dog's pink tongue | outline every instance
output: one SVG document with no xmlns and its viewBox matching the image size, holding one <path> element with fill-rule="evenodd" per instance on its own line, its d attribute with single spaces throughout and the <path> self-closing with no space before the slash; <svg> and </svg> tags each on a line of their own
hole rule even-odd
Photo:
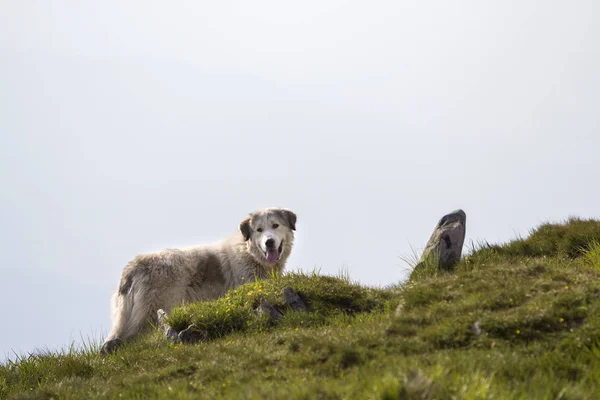
<svg viewBox="0 0 600 400">
<path fill-rule="evenodd" d="M 268 262 L 273 263 L 277 262 L 279 258 L 279 254 L 278 249 L 268 249 L 267 252 L 266 257 Z"/>
</svg>

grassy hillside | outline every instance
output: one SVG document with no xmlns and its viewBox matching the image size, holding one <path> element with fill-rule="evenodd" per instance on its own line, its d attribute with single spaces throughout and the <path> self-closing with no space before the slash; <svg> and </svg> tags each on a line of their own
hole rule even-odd
<svg viewBox="0 0 600 400">
<path fill-rule="evenodd" d="M 180 329 L 193 322 L 207 332 L 207 342 L 191 345 L 166 343 L 153 332 L 105 359 L 97 355 L 98 348 L 54 354 L 33 355 L 0 366 L 0 398 L 271 398 L 324 399 L 361 398 L 384 399 L 600 399 L 600 221 L 571 220 L 563 225 L 542 225 L 527 238 L 500 245 L 485 244 L 464 259 L 451 274 L 423 267 L 404 284 L 381 289 L 361 287 L 341 277 L 293 274 L 240 287 L 222 299 L 181 308 L 171 313 L 170 322 Z M 310 306 L 310 312 L 285 311 L 281 298 L 281 287 L 292 285 Z M 278 325 L 257 317 L 251 311 L 262 296 L 286 313 Z"/>
</svg>

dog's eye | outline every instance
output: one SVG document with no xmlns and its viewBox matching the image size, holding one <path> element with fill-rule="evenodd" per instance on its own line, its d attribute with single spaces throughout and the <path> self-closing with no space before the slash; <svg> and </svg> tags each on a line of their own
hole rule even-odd
<svg viewBox="0 0 600 400">
<path fill-rule="evenodd" d="M 272 227 L 274 229 L 278 228 L 279 226 L 279 224 L 273 224 Z"/>
<path fill-rule="evenodd" d="M 261 232 L 264 230 L 261 228 L 257 228 L 257 232 Z"/>
</svg>

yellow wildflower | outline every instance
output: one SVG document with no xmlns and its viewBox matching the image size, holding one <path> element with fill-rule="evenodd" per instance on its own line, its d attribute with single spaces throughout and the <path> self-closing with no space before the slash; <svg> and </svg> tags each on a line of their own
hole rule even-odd
<svg viewBox="0 0 600 400">
<path fill-rule="evenodd" d="M 522 332 L 521 331 L 517 329 L 516 332 L 517 336 L 518 335 Z"/>
<path fill-rule="evenodd" d="M 564 322 L 564 318 L 561 317 L 559 320 L 560 322 Z"/>
</svg>

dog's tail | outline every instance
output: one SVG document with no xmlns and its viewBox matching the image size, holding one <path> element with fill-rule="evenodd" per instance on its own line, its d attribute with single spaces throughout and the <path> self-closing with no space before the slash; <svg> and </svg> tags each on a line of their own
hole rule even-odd
<svg viewBox="0 0 600 400">
<path fill-rule="evenodd" d="M 105 342 L 119 338 L 124 339 L 125 328 L 128 324 L 128 320 L 130 320 L 133 308 L 133 297 L 131 292 L 123 294 L 117 289 L 111 298 L 111 312 L 112 328 L 105 340 Z"/>
<path fill-rule="evenodd" d="M 152 316 L 144 314 L 144 307 L 140 307 L 143 303 L 143 299 L 140 298 L 141 293 L 136 288 L 134 284 L 125 291 L 122 286 L 114 293 L 111 299 L 112 320 L 113 326 L 111 331 L 104 342 L 117 338 L 125 340 L 137 334 L 148 320 Z"/>
</svg>

